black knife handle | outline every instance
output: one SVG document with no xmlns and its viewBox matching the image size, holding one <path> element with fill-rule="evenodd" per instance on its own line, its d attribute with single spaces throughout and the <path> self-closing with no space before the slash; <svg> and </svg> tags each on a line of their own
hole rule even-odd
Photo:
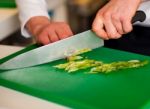
<svg viewBox="0 0 150 109">
<path fill-rule="evenodd" d="M 137 11 L 135 15 L 132 19 L 132 24 L 136 22 L 137 21 L 143 22 L 146 18 L 146 15 L 144 11 Z"/>
</svg>

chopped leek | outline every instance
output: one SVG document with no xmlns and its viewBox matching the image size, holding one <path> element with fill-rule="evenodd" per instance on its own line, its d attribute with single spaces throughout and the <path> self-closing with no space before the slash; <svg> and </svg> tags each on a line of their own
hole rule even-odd
<svg viewBox="0 0 150 109">
<path fill-rule="evenodd" d="M 94 60 L 88 59 L 79 55 L 80 54 L 82 54 L 86 52 L 91 51 L 91 49 L 81 49 L 83 50 L 79 50 L 67 57 L 67 60 L 68 62 L 54 66 L 54 67 L 58 69 L 62 69 L 70 73 L 71 72 L 73 72 L 84 69 L 90 68 L 92 69 L 88 72 L 91 73 L 108 73 L 114 71 L 122 70 L 123 69 L 136 68 L 141 67 L 149 63 L 150 62 L 146 60 L 144 61 L 137 60 L 121 61 L 109 63 L 102 63 L 104 62 Z"/>
<path fill-rule="evenodd" d="M 76 50 L 70 50 L 65 52 L 64 55 L 68 57 L 72 56 L 76 56 L 87 52 L 91 51 L 91 49 L 87 48 L 83 49 L 74 51 Z"/>
<path fill-rule="evenodd" d="M 67 60 L 70 61 L 74 61 L 83 59 L 83 57 L 81 56 L 71 56 L 67 57 Z"/>
<path fill-rule="evenodd" d="M 53 67 L 60 69 L 65 69 L 63 70 L 70 72 L 68 73 L 73 72 L 78 71 L 78 70 L 90 68 L 95 66 L 99 66 L 102 65 L 102 62 L 97 61 L 93 60 L 86 59 L 84 60 L 76 61 L 72 61 L 62 64 L 60 64 Z"/>
<path fill-rule="evenodd" d="M 86 49 L 82 49 L 77 51 L 72 55 L 74 56 L 75 55 L 79 55 L 90 51 L 92 50 L 88 48 L 84 48 Z"/>
<path fill-rule="evenodd" d="M 133 60 L 129 60 L 131 61 L 125 61 L 113 62 L 108 64 L 104 64 L 100 66 L 93 67 L 90 72 L 91 73 L 108 73 L 114 71 L 115 71 L 123 69 L 133 68 L 137 68 L 145 65 L 149 63 L 148 62 L 147 60 L 145 61 Z"/>
</svg>

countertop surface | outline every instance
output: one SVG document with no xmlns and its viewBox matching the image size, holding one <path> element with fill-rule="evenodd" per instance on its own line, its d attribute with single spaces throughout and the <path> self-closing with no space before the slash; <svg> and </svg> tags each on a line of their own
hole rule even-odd
<svg viewBox="0 0 150 109">
<path fill-rule="evenodd" d="M 16 8 L 0 8 L 0 21 L 1 23 L 4 19 L 8 19 L 7 18 L 12 16 L 13 15 L 17 14 L 18 12 Z"/>
<path fill-rule="evenodd" d="M 23 49 L 23 47 L 13 46 L 4 45 L 0 45 L 0 59 L 9 55 L 13 53 L 22 49 Z"/>
</svg>

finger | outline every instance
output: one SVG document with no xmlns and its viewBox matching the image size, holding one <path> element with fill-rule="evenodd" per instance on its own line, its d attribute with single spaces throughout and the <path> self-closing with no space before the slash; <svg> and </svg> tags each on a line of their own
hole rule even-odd
<svg viewBox="0 0 150 109">
<path fill-rule="evenodd" d="M 73 33 L 70 27 L 71 26 L 66 25 L 64 28 L 65 33 L 67 34 L 66 37 L 69 37 L 73 35 Z"/>
<path fill-rule="evenodd" d="M 97 14 L 96 18 L 95 18 L 93 23 L 92 26 L 92 30 L 100 37 L 106 40 L 108 39 L 108 36 L 104 28 L 103 20 L 101 16 Z"/>
<path fill-rule="evenodd" d="M 45 45 L 49 44 L 50 43 L 51 43 L 49 39 L 48 33 L 45 31 L 41 33 L 38 37 L 38 43 Z"/>
<path fill-rule="evenodd" d="M 104 15 L 105 20 L 104 21 L 105 28 L 108 36 L 110 39 L 116 39 L 122 36 L 117 32 L 117 31 L 115 26 L 113 25 L 112 20 L 110 15 Z"/>
<path fill-rule="evenodd" d="M 60 28 L 58 28 L 56 31 L 56 33 L 59 38 L 60 39 L 64 39 L 70 36 L 68 34 L 64 29 Z"/>
<path fill-rule="evenodd" d="M 124 33 L 121 21 L 118 15 L 112 15 L 112 22 L 116 29 L 118 33 L 122 35 L 123 33 L 124 35 Z"/>
<path fill-rule="evenodd" d="M 124 33 L 128 33 L 132 31 L 133 28 L 131 23 L 131 19 L 125 19 L 123 20 L 122 21 L 123 29 Z"/>
<path fill-rule="evenodd" d="M 51 30 L 50 32 L 49 30 L 49 35 L 48 35 L 51 42 L 55 42 L 59 40 L 59 38 L 56 33 L 56 32 Z"/>
</svg>

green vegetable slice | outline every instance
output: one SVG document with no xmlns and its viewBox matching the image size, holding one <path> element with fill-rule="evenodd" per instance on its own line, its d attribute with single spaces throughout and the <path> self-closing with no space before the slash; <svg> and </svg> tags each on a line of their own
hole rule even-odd
<svg viewBox="0 0 150 109">
<path fill-rule="evenodd" d="M 60 69 L 63 69 L 68 72 L 71 73 L 69 72 L 74 72 L 79 70 L 84 69 L 90 68 L 95 66 L 99 66 L 103 64 L 103 63 L 98 61 L 86 59 L 84 60 L 76 61 L 72 61 L 62 64 L 60 64 L 53 67 Z"/>
<path fill-rule="evenodd" d="M 121 61 L 109 63 L 104 63 L 101 61 L 99 61 L 88 59 L 79 55 L 79 54 L 83 54 L 83 53 L 91 51 L 92 50 L 87 48 L 85 49 L 79 50 L 67 57 L 67 60 L 68 62 L 54 66 L 55 68 L 59 69 L 63 69 L 68 72 L 68 73 L 77 71 L 83 69 L 91 68 L 92 69 L 88 72 L 91 73 L 108 73 L 110 72 L 124 69 L 135 68 L 141 67 L 149 63 L 150 62 L 146 60 L 144 61 L 137 60 Z"/>
<path fill-rule="evenodd" d="M 75 61 L 83 59 L 83 57 L 81 56 L 71 56 L 66 58 L 68 59 L 66 60 L 71 61 Z"/>
<path fill-rule="evenodd" d="M 84 48 L 86 49 L 82 49 L 77 51 L 73 54 L 71 55 L 74 56 L 79 55 L 90 51 L 92 50 L 88 48 Z"/>
<path fill-rule="evenodd" d="M 143 61 L 135 60 L 132 60 L 128 61 L 123 61 L 115 62 L 107 64 L 104 64 L 100 66 L 93 67 L 90 72 L 91 73 L 109 73 L 110 72 L 119 70 L 124 69 L 133 68 L 137 68 L 145 65 L 149 63 L 147 60 Z"/>
</svg>

